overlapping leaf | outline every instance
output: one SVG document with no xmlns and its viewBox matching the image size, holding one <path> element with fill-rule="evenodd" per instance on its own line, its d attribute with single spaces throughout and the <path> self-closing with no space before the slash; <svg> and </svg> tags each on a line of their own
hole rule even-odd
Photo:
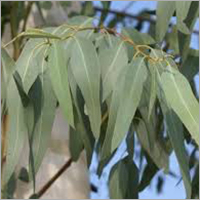
<svg viewBox="0 0 200 200">
<path fill-rule="evenodd" d="M 81 38 L 74 38 L 74 43 L 72 51 L 71 62 L 71 68 L 74 75 L 76 81 L 81 91 L 85 101 L 91 125 L 91 128 L 96 138 L 100 137 L 99 136 L 101 120 L 100 97 L 100 70 L 99 61 L 94 47 L 92 43 L 88 40 Z"/>
<path fill-rule="evenodd" d="M 104 49 L 104 50 L 100 52 L 99 57 L 100 62 L 101 66 L 102 79 L 103 85 L 103 101 L 105 100 L 112 91 L 114 88 L 117 82 L 117 79 L 119 75 L 124 68 L 127 64 L 128 63 L 128 59 L 125 47 L 123 42 L 117 42 L 112 48 L 108 49 Z"/>
<path fill-rule="evenodd" d="M 109 184 L 110 198 L 113 199 L 120 199 L 118 198 L 125 199 L 137 199 L 138 197 L 138 180 L 139 178 L 137 166 L 135 164 L 129 157 L 127 157 L 117 163 L 112 170 L 110 176 Z"/>
<path fill-rule="evenodd" d="M 24 144 L 25 134 L 27 130 L 27 129 L 24 122 L 24 112 L 23 107 L 20 96 L 19 95 L 17 87 L 13 78 L 11 78 L 9 83 L 7 87 L 7 99 L 6 104 L 7 102 L 8 113 L 10 117 L 8 131 L 6 137 L 7 144 L 6 155 L 6 162 L 4 168 L 3 177 L 4 183 L 7 183 L 13 172 L 17 164 L 18 163 L 22 148 Z"/>
<path fill-rule="evenodd" d="M 74 115 L 75 117 L 75 127 L 77 127 L 76 130 L 75 137 L 80 137 L 80 139 L 75 139 L 74 142 L 79 144 L 75 144 L 78 145 L 80 151 L 77 151 L 77 147 L 71 146 L 73 144 L 70 144 L 71 151 L 73 151 L 74 151 L 76 155 L 73 154 L 72 156 L 75 161 L 76 159 L 77 154 L 79 154 L 81 150 L 81 145 L 82 147 L 80 140 L 83 140 L 82 141 L 83 143 L 87 153 L 87 162 L 89 167 L 93 153 L 94 139 L 94 137 L 89 127 L 88 126 L 89 123 L 84 116 L 84 108 L 83 110 L 84 105 L 84 101 L 82 96 L 80 90 L 77 85 L 73 74 L 70 65 L 69 70 L 69 79 L 70 87 L 71 89 L 75 107 Z"/>
<path fill-rule="evenodd" d="M 35 86 L 31 92 L 32 92 L 31 97 L 33 101 L 34 105 L 35 126 L 32 138 L 32 147 L 33 151 L 34 169 L 36 174 L 40 166 L 45 155 L 46 151 L 49 146 L 49 143 L 55 114 L 56 106 L 56 98 L 53 91 L 48 73 L 44 73 L 44 74 L 40 76 L 37 80 L 37 83 L 40 79 L 41 85 L 40 87 L 39 84 L 35 84 Z M 42 102 L 37 102 L 38 99 L 40 101 L 40 97 L 35 97 L 39 94 L 41 94 L 41 100 Z M 41 104 L 41 108 L 38 109 L 39 104 Z M 40 115 L 37 114 L 40 113 Z"/>
<path fill-rule="evenodd" d="M 156 30 L 156 38 L 158 42 L 162 41 L 168 29 L 168 26 L 171 18 L 175 11 L 175 2 L 173 1 L 158 1 L 157 4 L 156 15 L 157 13 Z"/>
<path fill-rule="evenodd" d="M 125 79 L 124 86 L 120 96 L 120 102 L 117 115 L 113 137 L 111 148 L 113 150 L 117 147 L 124 137 L 128 130 L 134 115 L 139 103 L 143 89 L 143 85 L 147 77 L 147 72 L 145 64 L 143 58 L 140 57 L 135 59 L 129 64 Z"/>
<path fill-rule="evenodd" d="M 190 198 L 191 194 L 191 184 L 189 170 L 189 166 L 188 159 L 185 148 L 184 143 L 184 139 L 182 126 L 180 123 L 180 121 L 172 110 L 172 109 L 168 102 L 167 101 L 165 93 L 164 94 L 161 81 L 161 77 L 159 71 L 157 71 L 157 75 L 158 87 L 157 94 L 161 105 L 162 111 L 166 120 L 167 126 L 167 132 L 170 138 L 171 143 L 174 150 L 179 163 L 186 191 L 187 195 L 187 198 Z M 172 92 L 169 94 L 172 95 Z"/>
<path fill-rule="evenodd" d="M 139 103 L 143 88 L 143 84 L 145 81 L 147 76 L 147 72 L 145 64 L 142 57 L 134 59 L 129 65 L 124 68 L 124 74 L 121 74 L 122 77 L 118 84 L 113 93 L 110 109 L 109 120 L 106 135 L 105 141 L 103 145 L 102 154 L 102 158 L 106 157 L 117 147 L 124 137 L 128 130 L 134 115 Z"/>
<path fill-rule="evenodd" d="M 16 63 L 16 68 L 22 80 L 22 83 L 25 91 L 28 95 L 28 92 L 30 88 L 40 73 L 43 73 L 44 69 L 41 66 L 42 61 L 45 56 L 47 52 L 48 48 L 44 43 L 44 40 L 42 39 L 30 39 L 32 40 L 28 41 L 18 59 Z"/>
<path fill-rule="evenodd" d="M 190 34 L 190 32 L 188 28 L 184 22 L 185 18 L 186 19 L 191 3 L 191 1 L 178 1 L 174 2 L 176 3 L 176 14 L 178 22 L 177 25 L 178 29 L 182 32 L 186 34 Z"/>
<path fill-rule="evenodd" d="M 163 73 L 161 77 L 162 85 L 162 87 L 165 93 L 167 100 L 172 108 L 176 113 L 197 143 L 198 145 L 199 143 L 199 109 L 198 111 L 199 105 L 197 99 L 196 99 L 186 78 L 180 73 L 176 70 L 169 66 L 168 71 Z"/>
<path fill-rule="evenodd" d="M 60 42 L 54 42 L 51 47 L 49 57 L 49 66 L 51 81 L 54 91 L 58 100 L 63 113 L 66 118 L 68 123 L 72 126 L 74 126 L 74 120 L 72 102 L 71 97 L 68 80 L 68 63 L 67 56 L 64 54 L 66 53 L 62 42 L 58 41 Z"/>
</svg>

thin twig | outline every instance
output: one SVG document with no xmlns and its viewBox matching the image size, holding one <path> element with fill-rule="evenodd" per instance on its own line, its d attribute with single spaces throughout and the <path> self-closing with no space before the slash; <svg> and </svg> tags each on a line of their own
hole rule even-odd
<svg viewBox="0 0 200 200">
<path fill-rule="evenodd" d="M 60 169 L 45 185 L 39 190 L 39 192 L 31 196 L 37 196 L 35 197 L 40 198 L 43 194 L 44 196 L 44 194 L 51 186 L 67 169 L 71 166 L 72 161 L 71 157 Z"/>
<path fill-rule="evenodd" d="M 139 21 L 147 21 L 153 24 L 157 23 L 156 22 L 156 20 L 154 20 L 148 17 L 135 15 L 123 12 L 117 11 L 118 10 L 105 9 L 98 7 L 94 7 L 95 12 L 96 11 L 103 12 L 105 11 L 112 14 L 116 15 L 120 17 L 126 17 L 138 20 Z M 198 35 L 199 33 L 199 31 L 197 30 L 193 30 L 193 33 Z"/>
</svg>

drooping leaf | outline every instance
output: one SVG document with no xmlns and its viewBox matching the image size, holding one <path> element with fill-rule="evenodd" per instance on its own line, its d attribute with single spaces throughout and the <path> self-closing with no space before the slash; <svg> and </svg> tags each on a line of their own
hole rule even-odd
<svg viewBox="0 0 200 200">
<path fill-rule="evenodd" d="M 140 192 L 144 190 L 147 186 L 149 186 L 154 176 L 158 171 L 159 169 L 154 163 L 151 159 L 147 159 L 148 161 L 147 165 L 145 167 L 143 172 L 142 177 L 139 184 L 138 189 Z"/>
<path fill-rule="evenodd" d="M 189 163 L 184 144 L 184 139 L 182 126 L 180 122 L 180 121 L 171 108 L 171 107 L 166 98 L 167 98 L 164 92 L 163 92 L 160 73 L 157 70 L 157 79 L 159 86 L 157 92 L 158 98 L 160 102 L 162 110 L 163 113 L 166 121 L 167 127 L 167 134 L 169 135 L 171 143 L 176 155 L 182 175 L 186 191 L 187 197 L 188 198 L 192 197 L 191 196 L 191 184 L 189 170 Z M 171 92 L 170 95 L 173 95 L 174 92 Z"/>
<path fill-rule="evenodd" d="M 178 20 L 177 25 L 178 29 L 185 34 L 190 34 L 190 32 L 185 23 L 184 22 L 185 18 L 186 19 L 191 3 L 191 1 L 176 1 L 176 10 L 177 22 Z"/>
<path fill-rule="evenodd" d="M 118 76 L 127 64 L 128 63 L 128 59 L 125 47 L 123 42 L 118 42 L 112 47 L 114 48 L 106 49 L 102 50 L 104 51 L 100 51 L 99 58 L 101 66 L 102 79 L 103 85 L 103 98 L 102 100 L 104 101 L 112 91 L 114 88 L 116 84 Z"/>
<path fill-rule="evenodd" d="M 126 133 L 127 133 L 132 120 L 139 103 L 143 89 L 143 85 L 145 81 L 147 76 L 147 72 L 145 64 L 143 58 L 139 57 L 140 58 L 133 59 L 133 61 L 126 67 L 128 68 L 125 79 L 123 90 L 121 91 L 119 108 L 118 109 L 116 121 L 113 136 L 111 148 L 112 151 L 117 147 L 122 140 Z"/>
<path fill-rule="evenodd" d="M 139 179 L 137 166 L 135 164 L 129 157 L 127 157 L 117 163 L 113 168 L 111 172 L 109 180 L 110 198 L 113 199 L 137 199 L 138 197 L 138 179 Z"/>
<path fill-rule="evenodd" d="M 157 13 L 156 30 L 156 38 L 158 42 L 162 41 L 168 29 L 168 26 L 171 18 L 174 13 L 175 9 L 175 2 L 173 1 L 158 1 L 157 4 L 156 15 Z"/>
<path fill-rule="evenodd" d="M 79 138 L 81 135 L 81 139 L 84 145 L 87 155 L 87 162 L 88 166 L 90 165 L 93 153 L 94 141 L 94 137 L 89 126 L 89 121 L 84 115 L 84 102 L 83 97 L 81 94 L 81 92 L 76 83 L 75 78 L 72 72 L 71 65 L 69 68 L 69 74 L 68 74 L 71 91 L 72 91 L 73 101 L 75 105 L 75 110 L 77 111 L 74 111 L 75 121 L 78 125 L 78 129 L 76 132 L 78 133 L 75 135 L 79 134 Z M 77 149 L 73 150 L 76 151 L 76 150 Z M 75 126 L 76 128 L 76 125 Z"/>
<path fill-rule="evenodd" d="M 3 189 L 1 195 L 2 195 L 2 199 L 14 199 L 14 194 L 17 186 L 16 184 L 17 182 L 16 175 L 17 174 L 13 173 L 5 187 Z"/>
<path fill-rule="evenodd" d="M 22 54 L 21 52 L 20 56 L 16 62 L 16 68 L 22 80 L 22 84 L 27 95 L 30 88 L 36 79 L 39 74 L 44 72 L 46 66 L 43 68 L 41 65 L 43 61 L 47 54 L 48 48 L 49 47 L 44 44 L 44 39 L 33 39 L 29 40 L 23 49 Z"/>
<path fill-rule="evenodd" d="M 180 73 L 175 69 L 170 66 L 169 65 L 168 71 L 163 73 L 161 77 L 162 85 L 162 87 L 165 93 L 167 100 L 172 108 L 179 117 L 192 136 L 199 145 L 199 110 L 198 112 L 199 105 L 197 100 L 192 92 L 191 88 L 186 78 Z"/>
<path fill-rule="evenodd" d="M 6 104 L 7 102 L 8 113 L 10 117 L 8 130 L 6 138 L 6 148 L 7 146 L 6 153 L 6 161 L 5 165 L 3 169 L 3 179 L 4 183 L 7 183 L 11 176 L 19 160 L 19 159 L 24 142 L 25 136 L 27 129 L 24 122 L 24 114 L 23 107 L 20 96 L 19 95 L 17 87 L 13 78 L 11 78 L 9 83 L 7 87 L 7 99 Z"/>
<path fill-rule="evenodd" d="M 14 73 L 15 67 L 15 63 L 13 59 L 12 59 L 4 48 L 1 48 L 1 60 L 3 69 L 2 70 L 3 75 L 6 83 L 8 84 L 12 76 L 13 71 Z"/>
<path fill-rule="evenodd" d="M 52 128 L 55 114 L 56 106 L 57 101 L 51 85 L 51 82 L 49 77 L 49 73 L 45 72 L 45 73 L 39 76 L 33 88 L 31 88 L 31 93 L 30 95 L 33 100 L 34 106 L 35 126 L 32 138 L 32 146 L 33 152 L 34 168 L 36 174 L 40 166 L 45 155 L 46 151 L 49 146 Z M 41 99 L 36 97 L 38 93 L 42 95 Z M 37 110 L 39 105 L 40 103 L 41 105 L 41 110 Z M 40 116 L 39 114 L 40 111 Z"/>
<path fill-rule="evenodd" d="M 184 21 L 185 24 L 188 28 L 191 33 L 193 29 L 199 13 L 199 2 L 197 1 L 192 1 L 189 9 L 188 14 L 185 20 Z M 178 33 L 179 49 L 182 60 L 184 62 L 187 57 L 188 53 L 189 53 L 191 37 L 191 34 L 187 35 L 179 31 Z"/>
<path fill-rule="evenodd" d="M 151 77 L 150 81 L 151 83 L 151 87 L 150 96 L 149 105 L 148 118 L 150 118 L 151 113 L 156 100 L 156 86 L 157 88 L 156 80 L 156 71 L 155 66 L 152 66 L 154 65 L 150 62 L 148 66 L 149 66 L 149 69 Z"/>
<path fill-rule="evenodd" d="M 76 81 L 81 91 L 84 98 L 90 121 L 91 125 L 91 128 L 96 138 L 100 137 L 99 136 L 101 120 L 100 97 L 99 90 L 100 92 L 100 70 L 99 61 L 94 47 L 92 43 L 88 40 L 81 38 L 74 38 L 74 43 L 72 51 L 71 64 L 71 68 L 74 75 Z"/>
<path fill-rule="evenodd" d="M 155 42 L 155 41 L 150 35 L 146 33 L 142 33 L 137 30 L 132 28 L 133 29 L 129 28 L 124 28 L 122 31 L 122 33 L 123 35 L 128 37 L 132 39 L 135 44 L 141 45 L 145 45 L 154 44 Z"/>
<path fill-rule="evenodd" d="M 63 45 L 62 42 L 58 41 L 60 42 L 54 42 L 51 47 L 49 57 L 49 66 L 51 81 L 54 91 L 58 100 L 63 113 L 66 118 L 67 122 L 72 126 L 74 126 L 74 120 L 72 103 L 68 80 L 68 63 L 67 56 L 64 54 L 66 53 Z"/>
<path fill-rule="evenodd" d="M 107 129 L 104 141 L 102 148 L 101 155 L 101 160 L 106 160 L 110 156 L 112 152 L 111 151 L 111 144 L 116 121 L 117 117 L 118 110 L 120 103 L 120 98 L 119 98 L 121 94 L 124 87 L 125 76 L 127 69 L 127 67 L 126 66 L 123 72 L 118 78 L 118 86 L 116 87 L 115 88 L 112 95 L 112 98 L 109 110 L 109 117 Z"/>
<path fill-rule="evenodd" d="M 187 58 L 180 68 L 180 72 L 187 78 L 189 82 L 193 80 L 194 76 L 198 74 L 199 72 L 199 50 L 191 49 L 190 50 L 188 54 L 188 57 Z"/>
</svg>

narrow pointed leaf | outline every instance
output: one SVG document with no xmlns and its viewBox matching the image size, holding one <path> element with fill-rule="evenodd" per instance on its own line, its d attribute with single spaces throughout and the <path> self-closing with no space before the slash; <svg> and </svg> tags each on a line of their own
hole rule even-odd
<svg viewBox="0 0 200 200">
<path fill-rule="evenodd" d="M 88 40 L 86 40 L 82 38 L 74 38 L 74 43 L 72 51 L 71 64 L 71 68 L 74 75 L 76 81 L 81 91 L 85 101 L 91 125 L 91 128 L 96 138 L 100 137 L 99 136 L 101 120 L 100 97 L 99 90 L 100 92 L 100 70 L 99 61 L 94 47 L 92 43 Z"/>
<path fill-rule="evenodd" d="M 150 96 L 149 105 L 148 118 L 150 118 L 151 113 L 155 102 L 156 100 L 156 86 L 157 88 L 156 81 L 156 74 L 155 65 L 154 67 L 152 63 L 149 63 L 149 69 L 151 76 L 151 87 Z"/>
<path fill-rule="evenodd" d="M 88 127 L 89 122 L 88 121 L 84 116 L 84 110 L 83 108 L 84 100 L 81 94 L 81 92 L 76 83 L 75 78 L 73 74 L 70 65 L 69 70 L 69 74 L 68 74 L 70 86 L 72 92 L 73 100 L 75 106 L 75 110 L 76 110 L 74 113 L 75 119 L 75 123 L 77 123 L 78 124 L 77 134 L 80 134 L 79 137 L 81 136 L 81 139 L 84 145 L 87 155 L 87 163 L 89 167 L 92 157 L 93 153 L 94 141 L 94 137 L 91 131 L 90 127 Z M 76 125 L 75 126 L 76 128 Z"/>
<path fill-rule="evenodd" d="M 136 110 L 139 104 L 141 96 L 143 89 L 143 85 L 147 77 L 147 72 L 145 64 L 143 58 L 136 58 L 129 64 L 128 69 L 126 74 L 124 86 L 120 97 L 120 103 L 117 115 L 113 137 L 112 143 L 111 147 L 112 151 L 117 147 L 124 137 L 128 130 Z"/>
<path fill-rule="evenodd" d="M 191 5 L 188 12 L 188 15 L 184 21 L 185 25 L 187 26 L 191 33 L 193 29 L 199 14 L 199 1 L 191 1 Z M 178 33 L 178 37 L 179 47 L 180 54 L 182 57 L 182 59 L 184 62 L 187 57 L 189 52 L 191 41 L 191 34 L 189 34 L 187 35 L 179 31 Z"/>
<path fill-rule="evenodd" d="M 28 41 L 18 59 L 16 62 L 16 68 L 22 80 L 22 83 L 25 91 L 28 95 L 28 92 L 31 87 L 39 74 L 44 72 L 46 68 L 43 68 L 42 65 L 43 59 L 47 56 L 48 46 L 45 45 L 43 39 L 30 39 L 32 40 Z"/>
<path fill-rule="evenodd" d="M 72 103 L 70 89 L 69 90 L 68 73 L 68 62 L 67 57 L 65 54 L 66 52 L 62 43 L 60 42 L 54 42 L 51 47 L 50 53 L 49 56 L 49 66 L 51 81 L 54 91 L 58 100 L 63 113 L 66 118 L 67 122 L 72 126 L 74 126 L 74 120 Z"/>
<path fill-rule="evenodd" d="M 102 72 L 103 92 L 103 101 L 105 100 L 112 91 L 116 84 L 118 76 L 127 64 L 128 63 L 128 59 L 126 51 L 124 44 L 124 42 L 117 42 L 113 48 L 108 49 L 104 49 L 104 50 L 100 52 L 99 56 L 101 67 Z"/>
<path fill-rule="evenodd" d="M 186 19 L 191 3 L 191 1 L 176 1 L 176 14 L 178 22 L 177 21 L 177 26 L 180 31 L 186 34 L 190 34 L 190 32 L 188 28 L 184 22 L 185 18 Z"/>
<path fill-rule="evenodd" d="M 175 2 L 173 1 L 158 1 L 157 4 L 157 8 L 156 12 L 157 16 L 156 29 L 156 38 L 158 42 L 162 41 L 167 31 L 170 20 L 175 10 Z"/>
<path fill-rule="evenodd" d="M 33 155 L 35 174 L 38 170 L 41 164 L 46 152 L 49 145 L 53 124 L 56 108 L 56 103 L 57 103 L 55 95 L 52 88 L 50 79 L 48 73 L 45 73 L 38 78 L 37 83 L 31 92 L 31 96 L 33 100 L 38 100 L 34 102 L 35 108 L 34 106 L 35 118 L 35 127 L 32 138 L 32 143 Z M 38 93 L 42 95 L 41 99 L 36 97 Z M 40 103 L 41 105 L 41 110 L 37 110 L 37 109 Z"/>
<path fill-rule="evenodd" d="M 109 180 L 110 198 L 113 199 L 137 199 L 138 197 L 138 184 L 139 176 L 137 167 L 133 161 L 128 157 L 126 157 L 115 165 L 111 171 L 110 177 Z"/>
<path fill-rule="evenodd" d="M 9 83 L 7 87 L 7 101 L 6 101 L 8 109 L 8 113 L 10 117 L 8 130 L 6 140 L 7 138 L 6 161 L 3 171 L 3 179 L 4 183 L 7 183 L 11 176 L 19 160 L 22 148 L 24 144 L 25 136 L 27 129 L 24 122 L 24 112 L 23 107 L 20 96 L 19 95 L 17 87 L 13 78 L 11 78 Z"/>
<path fill-rule="evenodd" d="M 199 105 L 197 99 L 196 99 L 186 78 L 180 73 L 176 70 L 169 66 L 169 72 L 164 72 L 161 77 L 162 85 L 162 87 L 165 93 L 167 100 L 172 108 L 176 113 L 197 143 L 198 145 L 199 143 L 199 109 L 198 111 Z"/>
<path fill-rule="evenodd" d="M 1 60 L 3 69 L 1 70 L 4 72 L 2 72 L 6 83 L 8 84 L 13 72 L 14 72 L 15 68 L 15 63 L 13 59 L 12 59 L 4 48 L 1 48 Z"/>
<path fill-rule="evenodd" d="M 171 108 L 170 104 L 167 101 L 165 93 L 163 91 L 160 74 L 157 70 L 157 79 L 159 86 L 157 92 L 158 98 L 160 102 L 163 114 L 164 114 L 166 120 L 167 126 L 167 134 L 169 135 L 171 143 L 176 155 L 181 171 L 184 184 L 186 190 L 187 198 L 191 198 L 191 183 L 189 171 L 189 163 L 184 143 L 184 139 L 182 126 L 180 122 L 180 121 Z M 173 91 L 169 94 L 172 95 Z"/>
</svg>

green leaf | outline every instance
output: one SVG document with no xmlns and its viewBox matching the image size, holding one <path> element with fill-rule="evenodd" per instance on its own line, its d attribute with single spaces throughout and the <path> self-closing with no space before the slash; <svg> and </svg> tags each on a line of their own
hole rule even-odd
<svg viewBox="0 0 200 200">
<path fill-rule="evenodd" d="M 179 48 L 178 37 L 178 33 L 177 26 L 173 26 L 171 32 L 167 33 L 166 36 L 166 41 L 169 45 L 169 49 L 173 51 L 173 54 L 179 54 Z"/>
<path fill-rule="evenodd" d="M 75 124 L 76 130 L 70 127 L 70 131 L 69 136 L 70 140 L 69 144 L 70 154 L 74 162 L 75 160 L 75 163 L 78 159 L 83 149 L 83 142 L 81 137 L 81 133 L 79 132 L 83 131 L 82 128 L 81 122 L 77 120 L 77 123 L 75 119 Z"/>
<path fill-rule="evenodd" d="M 156 38 L 158 42 L 162 41 L 168 29 L 168 27 L 170 20 L 173 15 L 175 11 L 175 2 L 173 1 L 158 1 L 157 4 L 157 8 L 156 12 L 157 16 L 156 27 Z"/>
<path fill-rule="evenodd" d="M 184 21 L 185 25 L 187 26 L 191 33 L 192 31 L 195 23 L 198 17 L 199 11 L 199 2 L 197 1 L 192 1 L 191 4 L 190 8 L 188 12 L 188 15 Z M 187 56 L 189 52 L 191 40 L 191 34 L 187 35 L 181 32 L 178 32 L 179 50 L 182 57 L 183 63 L 187 57 Z"/>
<path fill-rule="evenodd" d="M 150 35 L 146 33 L 142 33 L 135 29 L 131 28 L 125 28 L 122 30 L 122 34 L 130 38 L 134 41 L 135 44 L 141 45 L 145 45 L 154 44 L 155 42 L 155 41 Z"/>
<path fill-rule="evenodd" d="M 187 199 L 191 197 L 191 184 L 189 170 L 189 164 L 187 155 L 184 144 L 184 139 L 182 126 L 179 119 L 178 118 L 172 110 L 170 106 L 167 101 L 165 93 L 164 94 L 162 86 L 163 88 L 162 80 L 158 71 L 157 72 L 157 78 L 159 86 L 157 92 L 159 100 L 161 105 L 162 111 L 165 117 L 167 125 L 167 134 L 169 135 L 172 146 L 175 152 L 176 156 L 178 160 L 179 166 L 180 167 L 184 183 L 187 195 Z M 174 95 L 172 94 L 176 92 L 171 92 L 170 95 Z"/>
<path fill-rule="evenodd" d="M 102 50 L 104 51 L 100 51 L 99 58 L 101 66 L 102 79 L 103 85 L 103 101 L 108 97 L 116 85 L 118 76 L 127 64 L 128 63 L 128 59 L 125 47 L 123 42 L 116 42 L 113 48 L 107 49 Z"/>
<path fill-rule="evenodd" d="M 132 120 L 139 103 L 143 88 L 143 84 L 147 76 L 147 72 L 145 64 L 143 58 L 136 58 L 129 64 L 125 68 L 125 69 L 118 79 L 118 84 L 115 88 L 113 92 L 109 113 L 109 117 L 108 126 L 104 142 L 102 149 L 102 159 L 110 155 L 110 154 L 119 144 L 122 140 L 125 135 L 128 131 Z"/>
<path fill-rule="evenodd" d="M 185 18 L 186 19 L 191 3 L 191 1 L 178 1 L 174 2 L 176 3 L 176 10 L 177 22 L 178 20 L 177 25 L 178 29 L 185 34 L 190 34 L 190 32 L 185 23 L 184 22 Z"/>
<path fill-rule="evenodd" d="M 158 171 L 159 169 L 154 163 L 151 159 L 147 159 L 148 162 L 144 169 L 140 183 L 138 188 L 139 192 L 143 191 L 147 186 L 149 186 L 153 178 Z"/>
<path fill-rule="evenodd" d="M 12 76 L 13 71 L 14 73 L 15 67 L 15 63 L 13 59 L 12 59 L 4 48 L 1 48 L 1 54 L 2 68 L 3 66 L 2 72 L 6 83 L 8 84 Z"/>
<path fill-rule="evenodd" d="M 149 70 L 151 75 L 151 87 L 150 96 L 149 105 L 148 118 L 150 118 L 151 113 L 156 100 L 156 89 L 157 85 L 156 80 L 156 70 L 154 65 L 150 62 L 148 66 L 149 66 Z"/>
<path fill-rule="evenodd" d="M 84 145 L 87 155 L 87 162 L 88 166 L 90 165 L 93 153 L 94 141 L 94 137 L 89 126 L 89 120 L 86 120 L 86 118 L 84 114 L 84 100 L 81 94 L 81 92 L 76 83 L 74 76 L 72 72 L 71 66 L 69 66 L 69 72 L 68 74 L 71 91 L 72 91 L 73 101 L 75 105 L 75 109 L 74 113 L 75 119 L 75 125 L 77 122 L 78 131 L 76 135 L 80 133 L 79 138 L 81 135 L 81 139 Z M 76 151 L 76 150 L 77 149 L 73 150 Z M 75 126 L 76 128 L 76 125 Z"/>
<path fill-rule="evenodd" d="M 180 68 L 180 72 L 189 80 L 187 81 L 192 81 L 195 75 L 197 75 L 199 72 L 199 50 L 191 49 L 190 50 L 188 54 L 188 57 L 187 58 Z"/>
<path fill-rule="evenodd" d="M 81 91 L 84 98 L 89 117 L 91 125 L 91 128 L 96 138 L 100 137 L 99 136 L 101 120 L 100 97 L 99 90 L 100 92 L 100 70 L 99 61 L 94 47 L 92 43 L 88 40 L 81 38 L 74 38 L 74 43 L 72 51 L 71 62 L 71 68 L 74 75 L 76 81 Z"/>
<path fill-rule="evenodd" d="M 44 45 L 44 40 L 42 39 L 30 39 L 32 40 L 28 41 L 18 59 L 16 63 L 16 68 L 22 80 L 22 83 L 25 91 L 28 95 L 28 92 L 32 85 L 35 81 L 38 75 L 46 70 L 47 65 L 43 64 L 44 63 L 44 59 L 47 55 L 48 50 L 48 46 Z"/>
<path fill-rule="evenodd" d="M 126 67 L 123 72 L 118 78 L 118 86 L 116 87 L 115 88 L 112 95 L 112 98 L 109 110 L 109 116 L 108 125 L 104 141 L 102 148 L 101 155 L 101 159 L 104 160 L 108 159 L 111 153 L 111 144 L 114 130 L 117 116 L 119 106 L 120 102 L 120 98 L 119 98 L 123 90 L 125 78 L 126 70 L 127 72 L 127 67 Z"/>
<path fill-rule="evenodd" d="M 58 100 L 63 113 L 66 118 L 67 121 L 70 125 L 74 127 L 74 120 L 72 103 L 68 80 L 68 63 L 67 56 L 65 56 L 65 50 L 62 42 L 58 41 L 60 42 L 54 42 L 51 47 L 49 57 L 49 66 L 51 81 L 55 94 Z"/>
<path fill-rule="evenodd" d="M 147 72 L 145 64 L 143 58 L 135 58 L 127 67 L 128 69 L 126 75 L 123 89 L 121 92 L 120 98 L 120 102 L 119 106 L 115 125 L 112 142 L 111 148 L 112 152 L 119 144 L 122 140 L 125 135 L 128 131 L 130 125 L 140 101 L 141 96 L 143 89 L 143 85 L 147 77 Z"/>
<path fill-rule="evenodd" d="M 137 199 L 138 197 L 138 182 L 139 176 L 137 167 L 133 161 L 128 157 L 126 157 L 115 165 L 111 171 L 110 178 L 109 177 L 110 198 L 113 199 Z"/>
<path fill-rule="evenodd" d="M 3 183 L 7 183 L 11 176 L 14 171 L 15 167 L 17 164 L 19 160 L 21 153 L 22 148 L 24 144 L 25 134 L 27 130 L 27 129 L 24 122 L 24 112 L 23 107 L 20 96 L 19 95 L 17 87 L 13 78 L 11 78 L 9 83 L 7 87 L 7 101 L 6 101 L 8 109 L 8 113 L 10 117 L 9 125 L 6 140 L 7 138 L 6 145 L 7 146 L 6 153 L 6 161 L 5 165 L 3 169 Z"/>
<path fill-rule="evenodd" d="M 52 88 L 51 83 L 49 76 L 50 75 L 46 72 L 42 75 L 40 75 L 35 83 L 33 88 L 31 88 L 31 93 L 30 95 L 34 103 L 35 128 L 34 129 L 32 141 L 33 156 L 35 173 L 37 173 L 38 170 L 42 162 L 46 152 L 49 145 L 54 118 L 56 109 L 56 105 L 57 101 Z M 41 99 L 36 95 L 40 94 L 41 95 Z M 39 105 L 41 104 L 41 109 L 40 107 L 37 111 Z"/>
<path fill-rule="evenodd" d="M 163 168 L 166 171 L 168 171 L 169 160 L 169 156 L 167 151 L 165 145 L 164 139 L 161 133 L 162 129 L 160 127 L 158 128 L 157 120 L 156 119 L 158 116 L 159 120 L 162 120 L 159 115 L 157 116 L 156 117 L 155 106 L 153 108 L 150 116 L 147 114 L 149 114 L 149 110 L 148 108 L 150 92 L 151 92 L 150 79 L 148 76 L 147 79 L 144 85 L 144 87 L 140 103 L 138 110 L 139 115 L 136 116 L 134 120 L 135 127 L 137 136 L 140 143 L 143 148 L 148 154 L 154 162 L 159 168 Z M 152 65 L 151 67 L 157 67 Z"/>
<path fill-rule="evenodd" d="M 169 71 L 162 74 L 161 79 L 162 83 L 162 87 L 166 96 L 168 102 L 172 108 L 179 117 L 192 136 L 199 145 L 199 110 L 198 112 L 199 105 L 197 100 L 192 92 L 191 88 L 186 78 L 180 73 L 169 65 Z"/>
</svg>

